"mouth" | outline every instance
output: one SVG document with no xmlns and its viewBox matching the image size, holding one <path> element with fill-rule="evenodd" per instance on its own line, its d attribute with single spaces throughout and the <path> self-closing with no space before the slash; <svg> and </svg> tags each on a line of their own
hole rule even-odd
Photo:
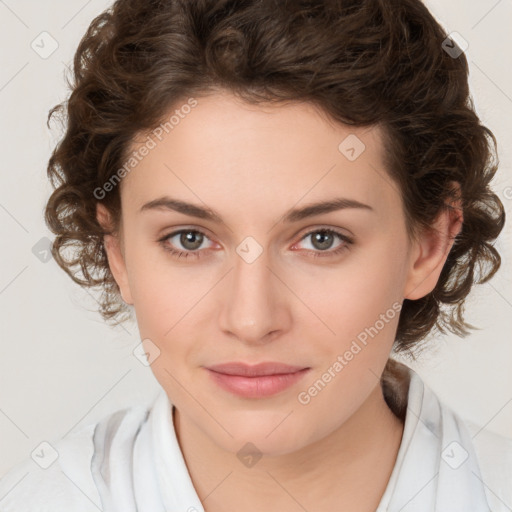
<svg viewBox="0 0 512 512">
<path fill-rule="evenodd" d="M 230 362 L 228 363 L 220 364 L 207 367 L 209 370 L 228 375 L 234 375 L 248 377 L 253 377 L 288 374 L 296 372 L 307 368 L 302 366 L 293 366 L 277 362 L 265 362 L 253 365 L 241 362 Z"/>
<path fill-rule="evenodd" d="M 235 395 L 247 398 L 262 398 L 274 395 L 283 391 L 299 381 L 311 369 L 310 367 L 294 366 L 276 362 L 267 362 L 254 365 L 238 362 L 227 363 L 205 367 L 213 381 L 221 388 Z"/>
</svg>

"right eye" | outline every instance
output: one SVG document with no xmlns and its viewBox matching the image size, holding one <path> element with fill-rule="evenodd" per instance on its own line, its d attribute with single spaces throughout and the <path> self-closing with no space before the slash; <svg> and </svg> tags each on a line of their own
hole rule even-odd
<svg viewBox="0 0 512 512">
<path fill-rule="evenodd" d="M 178 258 L 191 256 L 195 258 L 200 257 L 200 253 L 199 249 L 203 243 L 208 237 L 201 231 L 194 229 L 182 229 L 173 232 L 159 239 L 158 241 L 166 251 L 170 252 L 173 256 Z M 176 248 L 176 244 L 180 244 L 183 248 Z M 169 243 L 169 242 L 176 237 L 176 241 Z"/>
</svg>

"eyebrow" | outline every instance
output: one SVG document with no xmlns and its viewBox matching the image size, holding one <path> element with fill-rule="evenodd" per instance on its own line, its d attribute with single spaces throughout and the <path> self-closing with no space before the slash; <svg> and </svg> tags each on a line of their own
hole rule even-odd
<svg viewBox="0 0 512 512">
<path fill-rule="evenodd" d="M 336 198 L 331 200 L 309 204 L 305 207 L 292 209 L 285 213 L 282 220 L 286 223 L 293 223 L 317 215 L 348 208 L 375 211 L 372 207 L 353 199 L 343 198 Z M 165 196 L 146 203 L 140 208 L 140 212 L 155 210 L 169 210 L 178 212 L 186 215 L 203 219 L 222 224 L 224 223 L 220 215 L 211 209 Z"/>
</svg>

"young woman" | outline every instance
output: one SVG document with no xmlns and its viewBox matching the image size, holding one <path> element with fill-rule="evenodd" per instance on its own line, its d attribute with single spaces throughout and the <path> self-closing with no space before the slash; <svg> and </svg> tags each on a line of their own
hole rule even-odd
<svg viewBox="0 0 512 512">
<path fill-rule="evenodd" d="M 67 131 L 47 166 L 55 189 L 47 204 L 46 221 L 56 235 L 53 250 L 57 263 L 78 283 L 103 290 L 101 312 L 107 321 L 121 321 L 134 312 L 148 362 L 162 389 L 153 405 L 117 411 L 55 443 L 58 460 L 44 471 L 29 461 L 13 469 L 0 483 L 1 510 L 197 512 L 264 511 L 498 511 L 512 508 L 512 441 L 477 428 L 443 404 L 414 371 L 390 358 L 391 351 L 417 353 L 433 328 L 465 335 L 469 327 L 461 313 L 473 283 L 490 279 L 501 263 L 493 244 L 504 226 L 504 209 L 489 185 L 496 171 L 494 135 L 478 121 L 469 97 L 466 59 L 419 0 L 245 0 L 119 0 L 93 21 L 76 51 L 73 90 L 68 102 L 51 110 L 67 114 Z"/>
</svg>

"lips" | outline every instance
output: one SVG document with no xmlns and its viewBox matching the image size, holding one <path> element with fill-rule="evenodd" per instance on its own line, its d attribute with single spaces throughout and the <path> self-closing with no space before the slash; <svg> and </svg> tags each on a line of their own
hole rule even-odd
<svg viewBox="0 0 512 512">
<path fill-rule="evenodd" d="M 254 377 L 274 375 L 282 375 L 295 373 L 306 368 L 302 366 L 293 366 L 276 362 L 265 362 L 254 365 L 238 362 L 231 362 L 207 367 L 209 370 L 227 375 L 250 377 Z"/>
<path fill-rule="evenodd" d="M 215 365 L 205 368 L 213 382 L 222 389 L 232 394 L 248 399 L 261 399 L 273 396 L 295 385 L 310 371 L 310 367 L 293 366 L 276 362 L 267 362 L 254 365 L 238 362 L 231 362 L 229 363 Z"/>
</svg>

